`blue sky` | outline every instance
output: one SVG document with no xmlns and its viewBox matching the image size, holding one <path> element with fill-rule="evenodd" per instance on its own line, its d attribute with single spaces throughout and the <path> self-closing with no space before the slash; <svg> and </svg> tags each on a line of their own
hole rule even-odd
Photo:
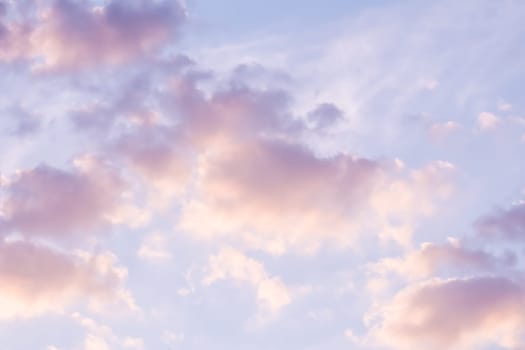
<svg viewBox="0 0 525 350">
<path fill-rule="evenodd" d="M 0 2 L 0 133 L 0 350 L 295 349 L 395 349 L 522 349 L 525 345 L 525 282 L 522 277 L 525 228 L 525 106 L 522 101 L 525 48 L 525 5 L 518 1 L 343 1 L 137 0 L 129 1 L 26 0 Z"/>
</svg>

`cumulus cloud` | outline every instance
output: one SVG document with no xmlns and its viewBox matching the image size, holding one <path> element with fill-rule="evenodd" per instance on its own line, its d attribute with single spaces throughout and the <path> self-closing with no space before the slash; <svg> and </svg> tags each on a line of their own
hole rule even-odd
<svg viewBox="0 0 525 350">
<path fill-rule="evenodd" d="M 34 236 L 58 237 L 62 239 L 75 234 L 84 234 L 92 231 L 114 220 L 118 221 L 116 209 L 119 208 L 121 196 L 124 189 L 124 182 L 113 168 L 104 162 L 89 156 L 75 159 L 73 171 L 67 171 L 44 165 L 28 170 L 21 171 L 6 181 L 0 188 L 3 197 L 0 203 L 0 233 L 17 233 L 27 237 Z"/>
<path fill-rule="evenodd" d="M 132 298 L 128 291 L 124 289 L 123 284 L 127 276 L 127 269 L 117 265 L 116 257 L 112 254 L 108 253 L 93 255 L 80 251 L 72 253 L 64 253 L 44 246 L 22 241 L 1 241 L 0 246 L 0 302 L 2 306 L 0 312 L 0 318 L 5 319 L 33 317 L 48 312 L 63 312 L 79 302 L 86 302 L 96 310 L 107 303 L 120 303 L 130 308 L 136 307 Z"/>
<path fill-rule="evenodd" d="M 419 348 L 436 349 L 473 349 L 480 345 L 493 344 L 510 349 L 518 349 L 524 346 L 523 330 L 525 326 L 525 293 L 520 283 L 501 277 L 478 277 L 474 278 L 441 280 L 437 279 L 410 286 L 402 290 L 390 301 L 381 305 L 369 316 L 372 323 L 370 339 L 390 348 L 407 350 Z"/>
<path fill-rule="evenodd" d="M 377 176 L 378 166 L 374 162 L 349 156 L 339 156 L 333 159 L 319 159 L 301 146 L 268 140 L 257 142 L 245 142 L 244 144 L 222 145 L 220 150 L 215 154 L 211 152 L 201 162 L 198 172 L 202 175 L 197 184 L 197 195 L 183 207 L 180 228 L 202 236 L 208 235 L 223 236 L 233 233 L 243 236 L 245 240 L 252 240 L 255 245 L 271 245 L 265 248 L 278 253 L 291 245 L 314 244 L 320 237 L 333 235 L 345 227 L 345 218 L 349 216 L 369 189 L 373 178 Z"/>
<path fill-rule="evenodd" d="M 172 37 L 178 30 L 185 17 L 185 10 L 178 1 L 151 2 L 146 0 L 128 1 L 112 1 L 103 6 L 91 7 L 87 4 L 71 0 L 55 0 L 48 6 L 41 7 L 39 17 L 26 19 L 27 23 L 4 23 L 0 28 L 0 43 L 5 49 L 0 57 L 5 60 L 12 60 L 18 58 L 36 59 L 38 69 L 51 70 L 67 70 L 107 63 L 112 64 L 123 63 L 135 57 L 143 55 L 155 49 Z"/>
<path fill-rule="evenodd" d="M 255 260 L 232 248 L 225 248 L 217 254 L 210 257 L 209 262 L 208 271 L 202 282 L 206 286 L 210 285 L 218 281 L 230 279 L 244 282 L 249 284 L 255 289 L 259 315 L 258 314 L 259 321 L 265 321 L 266 318 L 275 316 L 287 305 L 291 303 L 291 295 L 288 289 L 279 278 L 269 275 L 263 264 Z"/>
<path fill-rule="evenodd" d="M 348 245 L 363 228 L 360 223 L 362 212 L 379 213 L 386 223 L 394 215 L 403 215 L 399 220 L 408 226 L 413 224 L 417 216 L 429 214 L 433 210 L 432 201 L 436 196 L 446 196 L 448 180 L 445 175 L 453 166 L 444 162 L 437 162 L 417 171 L 409 172 L 408 179 L 400 175 L 400 169 L 384 163 L 343 153 L 328 157 L 320 157 L 302 141 L 301 137 L 312 122 L 314 128 L 325 127 L 341 118 L 341 111 L 331 104 L 318 105 L 307 117 L 306 123 L 291 114 L 289 109 L 290 97 L 285 91 L 268 89 L 259 90 L 237 81 L 208 95 L 199 89 L 195 80 L 182 76 L 173 80 L 170 92 L 179 120 L 171 143 L 182 142 L 194 151 L 197 167 L 193 173 L 193 192 L 183 204 L 179 228 L 202 238 L 235 237 L 246 245 L 280 255 L 291 248 L 299 251 L 314 252 L 323 241 L 336 240 Z M 408 241 L 410 232 L 404 235 L 384 233 L 385 237 Z M 169 161 L 158 162 L 164 167 Z M 400 197 L 394 205 L 394 196 Z"/>
<path fill-rule="evenodd" d="M 418 250 L 412 251 L 400 258 L 384 258 L 370 266 L 371 271 L 384 275 L 390 271 L 406 279 L 411 280 L 431 277 L 445 270 L 479 272 L 495 271 L 501 268 L 507 268 L 513 265 L 516 261 L 516 257 L 510 253 L 502 257 L 498 257 L 482 250 L 465 247 L 459 240 L 451 238 L 446 244 L 439 244 L 428 242 L 422 244 Z"/>
</svg>

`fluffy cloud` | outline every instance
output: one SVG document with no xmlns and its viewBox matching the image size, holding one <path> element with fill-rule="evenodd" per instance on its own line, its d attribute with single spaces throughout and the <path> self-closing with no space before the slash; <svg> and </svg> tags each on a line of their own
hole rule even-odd
<svg viewBox="0 0 525 350">
<path fill-rule="evenodd" d="M 449 239 L 449 242 L 445 244 L 437 244 L 428 242 L 421 245 L 420 249 L 407 253 L 403 258 L 383 258 L 377 263 L 371 264 L 371 271 L 381 274 L 385 274 L 391 272 L 410 280 L 430 277 L 444 270 L 467 271 L 494 271 L 500 268 L 507 268 L 515 263 L 516 257 L 510 254 L 500 258 L 493 255 L 485 251 L 466 247 L 458 239 Z"/>
<path fill-rule="evenodd" d="M 347 228 L 346 219 L 359 205 L 360 200 L 367 194 L 374 178 L 379 172 L 378 165 L 371 161 L 342 155 L 332 159 L 320 159 L 301 146 L 268 140 L 256 142 L 246 142 L 242 144 L 222 145 L 217 153 L 211 152 L 202 160 L 198 172 L 202 175 L 197 184 L 197 196 L 184 205 L 180 227 L 200 236 L 226 236 L 230 233 L 241 235 L 242 239 L 268 250 L 278 253 L 284 251 L 291 244 L 307 250 L 311 244 L 315 245 L 320 237 L 333 235 Z"/>
<path fill-rule="evenodd" d="M 30 170 L 24 170 L 6 181 L 0 188 L 3 197 L 0 203 L 0 233 L 16 233 L 26 236 L 66 237 L 76 234 L 83 234 L 94 231 L 101 226 L 115 220 L 119 220 L 117 211 L 124 188 L 124 183 L 115 170 L 107 164 L 95 158 L 87 156 L 75 160 L 75 168 L 71 171 L 66 171 L 43 165 Z"/>
<path fill-rule="evenodd" d="M 123 288 L 123 284 L 127 276 L 127 270 L 117 265 L 115 256 L 109 253 L 93 255 L 84 252 L 64 253 L 53 249 L 23 241 L 1 241 L 0 246 L 0 303 L 1 307 L 0 318 L 5 319 L 20 317 L 31 317 L 48 312 L 62 312 L 76 303 L 86 301 L 96 310 L 106 303 L 122 303 L 127 307 L 132 308 L 136 307 L 128 291 Z"/>
<path fill-rule="evenodd" d="M 248 283 L 255 289 L 257 302 L 259 310 L 259 320 L 264 321 L 266 317 L 271 317 L 277 314 L 280 310 L 291 302 L 291 296 L 289 291 L 280 279 L 269 275 L 262 264 L 238 251 L 231 248 L 225 248 L 216 255 L 210 257 L 208 271 L 206 277 L 202 281 L 204 285 L 210 285 L 218 281 L 228 279 L 236 280 Z"/>
<path fill-rule="evenodd" d="M 186 13 L 178 1 L 151 2 L 146 0 L 128 1 L 112 1 L 107 5 L 99 7 L 90 7 L 73 0 L 54 0 L 51 5 L 40 9 L 39 17 L 20 23 L 4 23 L 0 28 L 0 43 L 5 49 L 0 58 L 7 60 L 24 57 L 37 60 L 39 69 L 74 69 L 104 63 L 114 64 L 124 62 L 153 50 L 168 40 L 184 20 Z"/>
<path fill-rule="evenodd" d="M 494 344 L 510 349 L 518 349 L 524 346 L 523 330 L 525 326 L 525 293 L 522 285 L 509 279 L 498 277 L 481 277 L 467 279 L 433 280 L 408 287 L 400 292 L 389 302 L 378 307 L 369 318 L 374 322 L 370 336 L 376 341 L 390 348 L 407 350 L 417 348 L 440 349 L 472 349 L 479 345 Z"/>
<path fill-rule="evenodd" d="M 260 90 L 251 88 L 242 82 L 236 81 L 208 95 L 199 89 L 196 81 L 187 77 L 179 77 L 173 81 L 170 92 L 178 119 L 176 137 L 171 137 L 195 150 L 197 168 L 194 172 L 193 192 L 183 204 L 181 219 L 178 228 L 202 238 L 208 239 L 230 237 L 254 248 L 280 254 L 292 249 L 304 252 L 314 252 L 323 243 L 330 240 L 347 245 L 357 237 L 374 215 L 380 216 L 382 236 L 408 243 L 413 226 L 420 216 L 429 215 L 433 210 L 433 202 L 436 197 L 445 197 L 451 192 L 447 175 L 454 166 L 445 162 L 437 162 L 419 170 L 406 172 L 398 166 L 341 153 L 330 157 L 322 157 L 304 143 L 301 137 L 312 127 L 317 130 L 337 121 L 342 114 L 335 106 L 328 104 L 318 106 L 304 119 L 292 116 L 289 109 L 290 97 L 285 91 L 268 89 Z M 395 215 L 404 227 L 393 229 L 387 226 Z M 170 163 L 166 160 L 158 163 L 165 165 Z"/>
</svg>

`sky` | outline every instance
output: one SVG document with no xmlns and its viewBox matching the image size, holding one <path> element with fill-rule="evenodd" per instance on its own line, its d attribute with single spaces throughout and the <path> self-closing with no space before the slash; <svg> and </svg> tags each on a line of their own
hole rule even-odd
<svg viewBox="0 0 525 350">
<path fill-rule="evenodd" d="M 0 342 L 0 350 L 229 350 L 388 350 L 525 350 L 525 107 L 525 2 L 514 0 L 365 1 L 263 0 L 0 0 Z"/>
</svg>

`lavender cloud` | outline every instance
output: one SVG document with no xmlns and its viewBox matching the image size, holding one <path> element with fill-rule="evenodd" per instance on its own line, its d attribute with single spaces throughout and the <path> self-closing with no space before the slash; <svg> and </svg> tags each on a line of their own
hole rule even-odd
<svg viewBox="0 0 525 350">
<path fill-rule="evenodd" d="M 113 169 L 103 162 L 91 157 L 77 158 L 74 171 L 65 171 L 53 167 L 42 165 L 32 169 L 23 171 L 6 181 L 1 188 L 2 195 L 0 223 L 0 230 L 4 235 L 15 233 L 29 237 L 44 237 L 66 239 L 79 235 L 81 237 L 108 223 L 111 213 L 118 207 L 120 196 L 124 188 L 124 182 Z"/>
<path fill-rule="evenodd" d="M 485 238 L 502 239 L 513 241 L 522 241 L 525 237 L 525 203 L 520 202 L 506 209 L 498 209 L 491 213 L 485 215 L 481 217 L 476 221 L 475 225 L 479 233 Z"/>
<path fill-rule="evenodd" d="M 185 11 L 178 1 L 151 2 L 142 0 L 126 2 L 122 1 L 113 1 L 104 6 L 94 7 L 71 0 L 55 0 L 49 6 L 46 2 L 40 9 L 40 15 L 26 20 L 27 22 L 4 23 L 1 27 L 0 43 L 3 47 L 1 58 L 5 61 L 17 59 L 29 59 L 38 62 L 35 67 L 39 70 L 72 70 L 104 64 L 117 64 L 124 63 L 134 58 L 146 55 L 159 47 L 177 34 L 185 18 Z"/>
</svg>

